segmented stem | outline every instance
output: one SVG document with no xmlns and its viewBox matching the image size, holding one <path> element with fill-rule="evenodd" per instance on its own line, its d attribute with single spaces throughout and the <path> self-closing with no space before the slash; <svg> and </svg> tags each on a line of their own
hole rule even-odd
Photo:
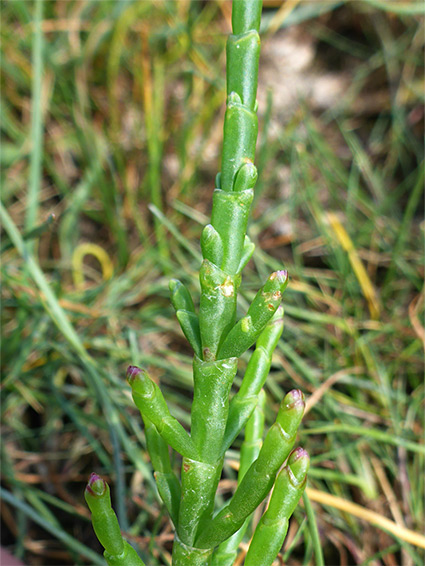
<svg viewBox="0 0 425 566">
<path fill-rule="evenodd" d="M 245 566 L 271 566 L 283 544 L 287 531 L 290 518 L 306 486 L 306 477 L 309 466 L 309 458 L 307 453 L 303 448 L 298 448 L 291 453 L 286 465 L 279 474 L 276 479 L 272 495 L 267 509 L 256 528 L 245 562 Z"/>
<path fill-rule="evenodd" d="M 237 293 L 241 282 L 241 272 L 251 257 L 255 247 L 246 233 L 257 173 L 254 160 L 258 128 L 256 96 L 260 47 L 259 29 L 261 16 L 262 0 L 234 0 L 232 15 L 232 32 L 227 41 L 227 103 L 225 115 L 221 172 L 216 177 L 211 222 L 203 230 L 201 241 L 203 260 L 200 270 L 201 297 L 198 315 L 188 289 L 175 278 L 170 283 L 171 300 L 183 332 L 194 350 L 194 389 L 190 433 L 171 415 L 161 390 L 144 370 L 130 365 L 127 374 L 134 401 L 143 418 L 148 450 L 154 470 L 158 491 L 172 519 L 176 532 L 173 548 L 173 566 L 231 566 L 252 514 L 275 484 L 269 507 L 257 528 L 246 561 L 247 566 L 271 564 L 283 542 L 290 516 L 304 488 L 308 462 L 306 452 L 299 448 L 290 456 L 286 467 L 275 477 L 292 449 L 304 409 L 303 394 L 297 390 L 289 392 L 282 402 L 275 422 L 266 435 L 262 445 L 265 395 L 261 391 L 271 366 L 272 355 L 283 329 L 283 309 L 279 306 L 288 281 L 287 271 L 273 272 L 254 298 L 245 316 L 236 322 Z M 91 477 L 86 492 L 86 500 L 91 510 L 94 529 L 105 550 L 105 558 L 110 566 L 144 566 L 132 547 L 122 538 L 116 517 L 111 508 L 108 485 L 96 475 Z M 246 424 L 245 441 L 242 447 L 237 490 L 229 503 L 213 518 L 215 495 L 221 475 L 225 453 Z M 229 404 L 231 387 L 237 371 L 238 358 L 256 342 L 256 349 L 252 354 L 239 391 Z M 182 456 L 181 484 L 172 469 L 169 446 Z"/>
<path fill-rule="evenodd" d="M 260 48 L 259 28 L 262 4 L 261 0 L 239 0 L 233 4 L 232 20 L 233 34 L 229 36 L 227 44 L 227 106 L 225 114 L 221 173 L 217 177 L 217 187 L 214 192 L 211 224 L 205 228 L 202 239 L 202 248 L 204 260 L 200 276 L 202 292 L 199 317 L 203 359 L 207 360 L 216 359 L 218 348 L 234 324 L 236 312 L 236 296 L 240 281 L 240 271 L 253 252 L 253 245 L 246 237 L 246 231 L 257 173 L 254 163 L 258 126 L 256 111 L 256 96 L 258 77 L 258 64 Z"/>
<path fill-rule="evenodd" d="M 194 381 L 194 399 L 191 414 L 191 434 L 199 454 L 199 459 L 184 459 L 182 469 L 182 496 L 178 532 L 179 539 L 186 545 L 192 546 L 206 523 L 211 520 L 215 494 L 222 468 L 224 452 L 224 437 L 228 415 L 230 390 L 237 368 L 237 358 L 228 346 L 224 355 L 218 356 L 220 346 L 235 326 L 237 293 L 241 280 L 240 272 L 251 256 L 254 246 L 246 236 L 247 225 L 257 172 L 253 163 L 257 136 L 256 96 L 260 42 L 258 33 L 262 2 L 257 0 L 240 0 L 234 3 L 232 20 L 233 32 L 227 42 L 227 107 L 225 117 L 221 175 L 217 175 L 217 187 L 214 192 L 211 223 L 205 227 L 200 241 L 204 259 L 200 271 L 201 293 L 199 315 L 199 327 L 201 343 L 201 356 L 195 340 Z"/>
<path fill-rule="evenodd" d="M 275 422 L 268 432 L 266 436 L 258 457 L 252 464 L 244 476 L 229 504 L 224 507 L 204 528 L 195 541 L 196 547 L 207 548 L 220 544 L 240 528 L 246 519 L 258 506 L 264 499 L 273 485 L 277 472 L 288 456 L 295 442 L 297 431 L 303 415 L 305 406 L 302 392 L 298 390 L 293 390 L 286 395 L 282 402 Z"/>
</svg>

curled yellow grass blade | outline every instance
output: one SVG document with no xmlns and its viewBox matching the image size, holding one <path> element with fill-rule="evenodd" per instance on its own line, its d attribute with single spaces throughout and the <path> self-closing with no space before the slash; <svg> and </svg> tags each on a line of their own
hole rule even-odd
<svg viewBox="0 0 425 566">
<path fill-rule="evenodd" d="M 90 255 L 94 256 L 99 262 L 101 266 L 103 280 L 105 281 L 111 278 L 113 274 L 113 266 L 112 261 L 106 251 L 102 247 L 97 244 L 86 242 L 78 245 L 75 249 L 72 258 L 72 271 L 75 287 L 80 288 L 84 287 L 84 278 L 83 261 L 85 256 Z"/>
</svg>

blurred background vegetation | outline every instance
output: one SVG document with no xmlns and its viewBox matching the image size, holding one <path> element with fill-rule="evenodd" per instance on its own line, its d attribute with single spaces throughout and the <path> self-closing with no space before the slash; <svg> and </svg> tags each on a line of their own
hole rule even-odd
<svg viewBox="0 0 425 566">
<path fill-rule="evenodd" d="M 191 394 L 191 352 L 176 322 L 168 296 L 168 279 L 180 277 L 198 298 L 199 236 L 209 216 L 215 175 L 219 169 L 225 96 L 225 41 L 230 29 L 231 3 L 223 1 L 14 0 L 2 5 L 2 211 L 2 542 L 28 565 L 103 564 L 83 499 L 84 484 L 92 470 L 108 479 L 122 528 L 151 566 L 169 564 L 173 532 L 155 491 L 141 423 L 123 375 L 128 364 L 144 365 L 161 385 L 176 417 L 188 425 Z M 272 269 L 288 268 L 291 282 L 285 294 L 285 329 L 266 385 L 269 424 L 285 392 L 296 386 L 306 392 L 308 408 L 299 441 L 312 455 L 309 494 L 326 565 L 424 566 L 423 544 L 424 512 L 423 256 L 424 104 L 423 64 L 424 24 L 422 2 L 405 0 L 309 1 L 265 1 L 258 99 L 260 124 L 257 161 L 260 173 L 250 233 L 258 248 L 245 273 L 240 300 L 240 313 Z M 317 565 L 317 539 L 301 503 L 293 517 L 280 564 Z M 235 486 L 238 451 L 230 451 L 219 491 L 224 501 Z"/>
</svg>

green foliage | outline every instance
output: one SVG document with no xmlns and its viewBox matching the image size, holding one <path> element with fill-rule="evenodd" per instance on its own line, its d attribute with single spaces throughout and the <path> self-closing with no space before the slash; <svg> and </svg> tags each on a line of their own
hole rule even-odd
<svg viewBox="0 0 425 566">
<path fill-rule="evenodd" d="M 104 556 L 109 566 L 145 566 L 144 562 L 140 559 L 134 549 L 122 537 L 117 517 L 111 507 L 109 487 L 103 479 L 93 473 L 90 478 L 85 491 L 85 498 L 91 512 L 91 519 L 94 530 L 99 541 L 105 549 Z"/>
<path fill-rule="evenodd" d="M 204 229 L 201 243 L 204 259 L 200 271 L 201 296 L 198 321 L 193 301 L 187 288 L 175 278 L 170 283 L 171 299 L 183 331 L 194 349 L 194 384 L 190 436 L 170 413 L 160 389 L 143 370 L 130 365 L 127 375 L 134 401 L 148 427 L 147 445 L 155 473 L 159 493 L 170 513 L 176 532 L 173 554 L 173 565 L 209 565 L 213 559 L 214 549 L 239 531 L 272 488 L 277 473 L 292 449 L 305 406 L 302 393 L 296 389 L 284 398 L 275 423 L 266 435 L 263 446 L 245 474 L 230 502 L 213 518 L 215 495 L 222 470 L 226 450 L 255 410 L 261 388 L 267 376 L 272 354 L 282 330 L 280 322 L 283 313 L 269 325 L 279 307 L 289 278 L 286 271 L 273 272 L 255 297 L 245 317 L 235 324 L 238 287 L 241 281 L 240 270 L 254 249 L 246 239 L 246 230 L 257 172 L 253 164 L 258 127 L 255 109 L 260 41 L 258 33 L 262 2 L 258 0 L 238 0 L 234 5 L 232 22 L 235 35 L 230 36 L 227 46 L 227 108 L 225 116 L 222 169 L 214 195 L 211 224 Z M 268 544 L 267 565 L 272 562 L 281 548 L 289 520 L 306 484 L 308 457 L 305 451 L 289 457 L 287 472 L 279 475 L 270 507 L 254 536 L 251 563 L 255 565 L 262 542 Z M 241 393 L 236 399 L 229 414 L 229 396 L 238 367 L 238 359 L 259 338 L 263 337 L 253 355 L 247 378 L 249 395 Z M 99 540 L 110 554 L 120 556 L 124 552 L 119 534 L 117 547 L 109 548 L 111 528 L 106 520 L 106 512 L 97 521 L 96 506 L 92 504 L 92 522 Z M 170 467 L 167 444 L 183 457 L 180 487 Z M 111 510 L 107 512 L 117 529 L 119 524 Z"/>
</svg>

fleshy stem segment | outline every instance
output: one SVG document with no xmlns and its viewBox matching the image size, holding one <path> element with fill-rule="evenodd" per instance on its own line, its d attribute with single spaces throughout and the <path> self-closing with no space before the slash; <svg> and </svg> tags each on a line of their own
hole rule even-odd
<svg viewBox="0 0 425 566">
<path fill-rule="evenodd" d="M 196 540 L 196 546 L 200 548 L 208 548 L 216 546 L 222 543 L 241 527 L 246 519 L 266 497 L 273 485 L 277 472 L 288 456 L 295 442 L 297 431 L 305 409 L 304 396 L 300 390 L 293 390 L 286 395 L 282 402 L 275 422 L 268 432 L 258 456 L 247 471 L 229 503 L 212 519 L 206 524 Z"/>
<path fill-rule="evenodd" d="M 227 44 L 227 104 L 224 123 L 223 144 L 221 173 L 217 174 L 216 187 L 213 196 L 213 205 L 211 223 L 205 227 L 201 240 L 201 244 L 204 260 L 200 274 L 201 290 L 202 290 L 199 318 L 203 360 L 216 360 L 219 347 L 235 323 L 237 293 L 240 283 L 240 273 L 252 255 L 254 247 L 246 235 L 248 219 L 253 198 L 253 190 L 258 176 L 254 161 L 258 127 L 256 108 L 256 97 L 260 48 L 259 28 L 262 4 L 261 0 L 239 0 L 233 4 L 232 17 L 233 34 L 229 36 Z M 222 359 L 233 355 L 226 352 Z"/>
<path fill-rule="evenodd" d="M 271 566 L 283 544 L 288 529 L 289 519 L 294 511 L 297 504 L 305 489 L 309 464 L 309 456 L 303 448 L 298 448 L 291 453 L 286 465 L 278 475 L 275 482 L 273 492 L 267 509 L 257 526 L 245 560 L 245 566 Z"/>
<path fill-rule="evenodd" d="M 104 556 L 108 566 L 146 566 L 130 544 L 123 539 L 118 522 L 117 518 L 111 507 L 110 491 L 107 483 L 97 474 L 92 473 L 85 490 L 85 498 L 92 515 L 91 519 L 94 530 L 99 541 L 104 548 Z"/>
</svg>

